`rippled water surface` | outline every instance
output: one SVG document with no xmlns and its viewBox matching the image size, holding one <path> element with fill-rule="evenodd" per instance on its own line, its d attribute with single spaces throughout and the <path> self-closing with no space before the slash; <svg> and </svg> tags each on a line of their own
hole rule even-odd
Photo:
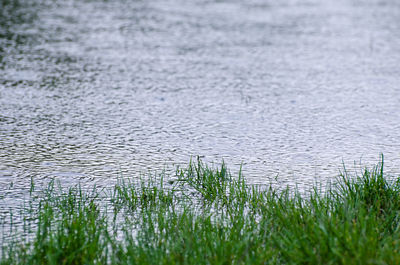
<svg viewBox="0 0 400 265">
<path fill-rule="evenodd" d="M 278 174 L 288 184 L 307 185 L 337 175 L 343 161 L 351 165 L 355 159 L 365 164 L 376 164 L 380 152 L 385 154 L 387 171 L 400 174 L 400 2 L 396 0 L 296 0 L 274 1 L 270 0 L 228 1 L 207 0 L 101 1 L 77 1 L 1 0 L 0 15 L 0 188 L 11 185 L 28 186 L 31 178 L 39 181 L 54 177 L 68 183 L 84 182 L 105 185 L 119 176 L 131 176 L 149 170 L 159 170 L 188 162 L 191 156 L 199 155 L 207 161 L 220 162 L 222 158 L 235 171 L 242 162 L 245 175 L 252 183 L 264 183 Z"/>
</svg>

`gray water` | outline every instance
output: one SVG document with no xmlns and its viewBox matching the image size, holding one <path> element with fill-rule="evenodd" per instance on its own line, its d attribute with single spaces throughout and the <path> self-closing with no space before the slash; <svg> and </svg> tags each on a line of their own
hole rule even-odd
<svg viewBox="0 0 400 265">
<path fill-rule="evenodd" d="M 400 2 L 396 0 L 274 0 L 220 1 L 216 0 L 78 1 L 1 0 L 0 37 L 0 187 L 3 191 L 11 185 L 16 189 L 28 186 L 32 177 L 37 183 L 54 177 L 68 184 L 80 182 L 106 186 L 117 178 L 133 176 L 149 171 L 157 171 L 187 164 L 191 156 L 199 156 L 206 161 L 218 163 L 223 159 L 234 172 L 242 165 L 244 174 L 251 183 L 265 183 L 278 175 L 283 184 L 307 186 L 317 181 L 324 182 L 336 176 L 344 163 L 350 166 L 354 164 L 371 165 L 378 161 L 380 152 L 385 155 L 386 171 L 392 174 L 400 173 L 400 12 Z"/>
</svg>

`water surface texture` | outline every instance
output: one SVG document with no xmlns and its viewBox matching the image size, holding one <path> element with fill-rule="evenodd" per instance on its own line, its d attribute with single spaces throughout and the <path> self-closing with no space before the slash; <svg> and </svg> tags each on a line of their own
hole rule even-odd
<svg viewBox="0 0 400 265">
<path fill-rule="evenodd" d="M 207 161 L 220 162 L 223 158 L 232 169 L 237 170 L 242 162 L 245 175 L 251 183 L 264 183 L 278 174 L 287 184 L 308 185 L 316 180 L 325 180 L 338 174 L 342 161 L 352 166 L 354 160 L 367 164 L 376 163 L 381 152 L 385 154 L 387 171 L 400 174 L 400 2 L 396 0 L 276 0 L 220 1 L 213 0 L 89 1 L 17 1 L 1 0 L 0 37 L 0 188 L 6 188 L 9 184 L 27 186 L 32 178 L 37 181 L 54 178 L 73 183 L 78 181 L 104 185 L 120 176 L 131 176 L 149 170 L 159 170 L 188 162 L 191 156 L 199 155 Z"/>
</svg>

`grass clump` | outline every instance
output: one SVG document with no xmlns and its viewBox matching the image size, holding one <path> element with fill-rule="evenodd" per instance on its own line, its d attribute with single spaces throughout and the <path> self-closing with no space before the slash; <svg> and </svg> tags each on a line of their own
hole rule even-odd
<svg viewBox="0 0 400 265">
<path fill-rule="evenodd" d="M 396 179 L 388 180 L 383 174 L 383 157 L 381 162 L 371 170 L 366 170 L 359 176 L 349 176 L 345 170 L 337 182 L 322 192 L 314 188 L 305 196 L 294 190 L 285 189 L 278 191 L 270 186 L 261 187 L 247 184 L 243 176 L 233 177 L 224 164 L 217 168 L 210 168 L 199 160 L 190 163 L 188 167 L 177 172 L 177 178 L 173 183 L 163 177 L 138 180 L 121 181 L 109 190 L 84 191 L 78 186 L 65 191 L 51 186 L 35 197 L 38 210 L 32 205 L 29 211 L 33 229 L 31 234 L 15 232 L 9 237 L 4 237 L 0 264 L 400 264 L 400 238 L 399 221 L 400 197 L 399 193 L 400 181 Z"/>
<path fill-rule="evenodd" d="M 104 228 L 107 221 L 104 214 L 100 212 L 99 206 L 95 201 L 97 194 L 84 192 L 78 186 L 68 189 L 65 193 L 61 190 L 54 190 L 54 182 L 51 182 L 47 189 L 38 202 L 36 211 L 32 207 L 30 210 L 35 216 L 31 221 L 35 223 L 36 229 L 32 235 L 33 239 L 16 237 L 10 242 L 3 242 L 2 257 L 0 264 L 105 264 L 107 255 L 107 245 Z"/>
</svg>

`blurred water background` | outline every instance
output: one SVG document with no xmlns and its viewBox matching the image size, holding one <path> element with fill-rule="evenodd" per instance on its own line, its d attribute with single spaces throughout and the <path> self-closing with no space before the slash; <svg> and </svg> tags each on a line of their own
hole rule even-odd
<svg viewBox="0 0 400 265">
<path fill-rule="evenodd" d="M 30 185 L 31 178 L 39 185 L 52 177 L 68 184 L 80 183 L 107 186 L 118 178 L 136 176 L 141 173 L 168 170 L 187 164 L 191 156 L 200 156 L 204 161 L 219 163 L 223 159 L 234 172 L 243 164 L 243 172 L 250 183 L 266 183 L 278 175 L 283 185 L 296 185 L 308 187 L 315 182 L 326 182 L 338 174 L 343 162 L 349 166 L 356 164 L 368 165 L 377 163 L 380 153 L 385 154 L 386 172 L 400 174 L 400 2 L 396 0 L 246 0 L 154 0 L 146 1 L 0 0 L 0 194 L 13 187 L 13 194 L 3 205 L 16 202 L 15 192 Z"/>
</svg>

